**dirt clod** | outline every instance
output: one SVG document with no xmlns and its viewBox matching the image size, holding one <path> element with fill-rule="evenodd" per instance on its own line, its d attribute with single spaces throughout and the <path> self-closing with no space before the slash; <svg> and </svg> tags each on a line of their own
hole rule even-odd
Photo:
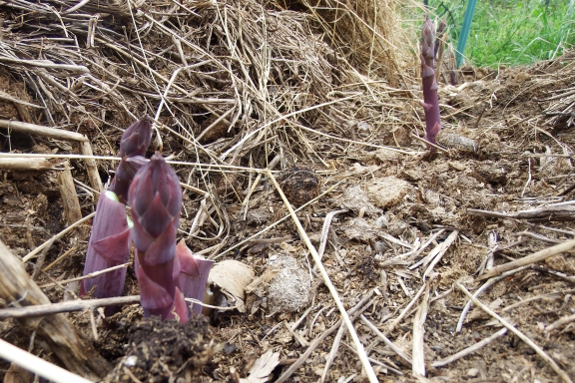
<svg viewBox="0 0 575 383">
<path fill-rule="evenodd" d="M 185 325 L 175 320 L 161 321 L 157 318 L 145 318 L 133 325 L 130 331 L 126 354 L 117 364 L 113 371 L 103 380 L 107 383 L 130 381 L 135 377 L 143 382 L 178 382 L 181 377 L 183 381 L 202 382 L 203 369 L 212 356 L 215 348 L 208 322 L 206 317 L 193 315 Z"/>
</svg>

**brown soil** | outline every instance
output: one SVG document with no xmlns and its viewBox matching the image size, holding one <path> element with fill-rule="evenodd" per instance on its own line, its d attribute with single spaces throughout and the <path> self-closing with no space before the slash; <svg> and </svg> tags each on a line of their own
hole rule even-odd
<svg viewBox="0 0 575 383">
<path fill-rule="evenodd" d="M 185 2 L 200 16 L 161 16 L 178 11 L 154 1 L 141 7 L 172 29 L 178 23 L 191 42 L 182 48 L 190 64 L 206 60 L 206 64 L 181 75 L 171 92 L 170 114 L 165 106 L 161 115 L 163 154 L 173 155 L 181 181 L 206 193 L 186 189 L 179 232 L 191 249 L 217 260 L 235 259 L 251 266 L 262 277 L 270 262 L 287 255 L 296 260 L 293 275 L 311 277 L 303 308 L 292 313 L 267 298 L 274 280 L 263 282 L 248 298 L 245 313 L 233 310 L 212 313 L 208 323 L 195 317 L 186 325 L 142 319 L 139 305 L 125 306 L 121 312 L 105 320 L 96 312 L 97 350 L 116 367 L 105 381 L 152 382 L 235 381 L 246 378 L 255 361 L 270 349 L 281 355 L 268 381 L 275 381 L 323 334 L 341 319 L 338 310 L 291 218 L 259 233 L 289 213 L 266 173 L 254 173 L 279 156 L 275 174 L 295 208 L 307 202 L 296 214 L 317 250 L 327 214 L 340 210 L 331 223 L 322 260 L 345 308 L 350 309 L 368 294 L 374 294 L 362 314 L 402 350 L 411 355 L 414 317 L 422 303 L 430 306 L 424 326 L 424 350 L 428 379 L 439 382 L 556 382 L 561 380 L 549 365 L 516 335 L 504 335 L 473 354 L 436 369 L 432 364 L 496 333 L 501 325 L 473 306 L 460 333 L 455 328 L 467 299 L 454 282 L 473 292 L 485 282 L 474 279 L 491 252 L 496 266 L 575 237 L 572 221 L 488 218 L 468 213 L 469 208 L 510 214 L 572 200 L 575 187 L 572 158 L 575 135 L 571 121 L 574 106 L 568 95 L 545 101 L 573 86 L 575 54 L 521 68 L 503 68 L 495 72 L 469 67 L 461 71 L 459 88 L 439 84 L 444 131 L 475 141 L 477 152 L 454 147 L 429 153 L 421 142 L 423 111 L 417 104 L 418 82 L 412 67 L 405 65 L 405 76 L 392 75 L 389 80 L 364 87 L 341 52 L 320 39 L 317 25 L 307 16 L 250 1 L 228 1 L 218 3 Z M 128 8 L 105 5 L 101 12 L 96 48 L 85 47 L 87 19 L 63 18 L 70 34 L 81 36 L 82 60 L 74 56 L 76 47 L 66 36 L 53 14 L 0 4 L 0 17 L 10 31 L 0 38 L 12 43 L 18 57 L 87 65 L 94 77 L 81 79 L 81 74 L 9 64 L 0 69 L 0 89 L 21 101 L 47 106 L 40 110 L 0 98 L 0 117 L 76 131 L 89 137 L 95 156 L 115 156 L 122 130 L 141 114 L 155 115 L 159 101 L 157 90 L 142 60 L 141 50 Z M 572 294 L 575 259 L 570 251 L 500 280 L 479 297 L 540 347 L 575 381 L 575 336 L 573 324 L 545 333 L 546 326 L 575 312 Z M 67 226 L 56 178 L 58 171 L 0 170 L 0 239 L 21 258 Z M 49 247 L 42 268 L 72 248 L 68 257 L 37 277 L 38 285 L 80 276 L 91 226 L 84 224 Z M 381 382 L 412 382 L 411 368 L 358 318 L 354 326 Z M 140 35 L 149 59 L 163 94 L 165 84 L 158 75 L 169 79 L 182 62 L 176 43 L 155 24 L 145 35 L 145 18 L 134 10 Z M 1 152 L 48 154 L 80 154 L 76 143 L 0 129 Z M 361 381 L 362 369 L 350 336 L 344 333 L 325 381 Z M 334 331 L 318 345 L 287 381 L 316 383 L 322 375 L 336 336 Z M 385 333 L 425 283 L 423 276 L 429 264 L 412 268 L 456 230 L 459 234 L 430 274 L 429 290 L 389 333 Z M 95 203 L 83 159 L 70 159 L 84 217 L 94 211 Z M 33 337 L 9 320 L 0 321 L 0 337 L 27 350 Z M 43 288 L 53 303 L 69 299 L 77 284 Z M 67 315 L 86 337 L 93 338 L 89 313 L 71 313 Z M 118 162 L 100 159 L 97 168 L 105 183 Z M 138 294 L 137 280 L 130 266 L 124 295 Z M 31 347 L 33 353 L 60 364 L 39 342 Z M 339 102 L 281 119 L 286 114 L 335 100 Z M 260 47 L 269 43 L 271 63 L 262 58 Z M 193 221 L 203 210 L 209 213 L 197 226 Z M 506 310 L 512 304 L 534 297 L 540 298 Z M 267 19 L 265 34 L 255 14 Z M 15 43 L 35 30 L 29 43 Z M 79 11 L 93 16 L 99 9 L 88 8 Z M 47 52 L 37 37 L 47 36 Z M 48 82 L 49 76 L 72 94 Z M 0 361 L 1 376 L 10 365 Z M 36 259 L 26 265 L 32 275 Z M 227 111 L 222 123 L 212 124 Z M 547 112 L 562 109 L 562 116 Z M 196 137 L 213 125 L 197 142 Z M 421 245 L 435 236 L 424 250 Z"/>
</svg>

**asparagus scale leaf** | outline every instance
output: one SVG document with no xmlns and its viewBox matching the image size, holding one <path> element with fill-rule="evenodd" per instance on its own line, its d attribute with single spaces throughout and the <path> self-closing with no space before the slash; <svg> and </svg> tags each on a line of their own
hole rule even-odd
<svg viewBox="0 0 575 383">
<path fill-rule="evenodd" d="M 105 191 L 99 198 L 87 251 L 83 275 L 85 275 L 128 262 L 130 253 L 130 230 L 124 205 L 118 201 L 117 195 L 110 191 Z M 88 279 L 82 280 L 80 287 L 80 295 L 84 296 L 91 292 L 93 297 L 104 298 L 122 295 L 126 274 L 126 268 L 122 268 Z M 106 308 L 106 316 L 111 314 L 116 310 L 113 308 Z"/>
</svg>

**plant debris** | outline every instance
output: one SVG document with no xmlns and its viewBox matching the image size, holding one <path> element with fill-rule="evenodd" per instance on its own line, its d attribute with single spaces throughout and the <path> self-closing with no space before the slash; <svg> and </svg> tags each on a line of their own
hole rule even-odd
<svg viewBox="0 0 575 383">
<path fill-rule="evenodd" d="M 337 381 L 373 380 L 411 382 L 413 370 L 434 381 L 455 382 L 463 380 L 543 382 L 574 379 L 573 250 L 568 245 L 575 237 L 572 225 L 575 176 L 573 171 L 572 80 L 575 73 L 575 53 L 523 67 L 492 70 L 465 66 L 457 73 L 459 86 L 450 85 L 441 75 L 437 83 L 442 130 L 433 155 L 426 151 L 424 112 L 419 106 L 421 65 L 415 29 L 402 29 L 397 0 L 342 3 L 334 0 L 259 2 L 254 0 L 192 1 L 179 2 L 106 0 L 96 2 L 0 0 L 0 134 L 0 239 L 22 260 L 26 270 L 53 304 L 78 297 L 72 282 L 82 273 L 93 214 L 102 185 L 109 184 L 119 163 L 118 146 L 124 128 L 144 114 L 152 117 L 152 138 L 148 156 L 160 150 L 175 171 L 183 190 L 181 216 L 177 233 L 194 253 L 215 261 L 212 276 L 223 263 L 248 269 L 239 287 L 217 281 L 220 297 L 213 305 L 238 308 L 215 310 L 209 321 L 195 318 L 189 323 L 144 321 L 138 304 L 126 304 L 110 318 L 100 308 L 63 314 L 81 336 L 91 340 L 106 363 L 117 366 L 109 381 L 238 381 L 250 378 L 250 371 L 261 355 L 277 355 L 278 364 L 263 379 L 280 382 Z M 293 310 L 270 303 L 267 288 L 283 269 L 270 271 L 270 260 L 279 254 L 293 258 L 298 271 L 303 303 Z M 14 318 L 0 321 L 0 337 L 50 362 L 65 365 L 32 331 Z M 69 225 L 56 178 L 67 160 L 83 218 Z M 460 285 L 526 337 L 555 363 L 546 361 L 515 334 L 499 332 L 499 321 L 476 311 Z M 124 295 L 139 295 L 133 266 L 127 267 Z M 19 306 L 23 292 L 0 301 L 6 307 Z M 345 326 L 338 306 L 347 310 L 353 326 Z M 0 361 L 1 377 L 11 366 Z M 41 157 L 43 165 L 22 161 Z M 314 264 L 316 254 L 325 269 Z"/>
</svg>

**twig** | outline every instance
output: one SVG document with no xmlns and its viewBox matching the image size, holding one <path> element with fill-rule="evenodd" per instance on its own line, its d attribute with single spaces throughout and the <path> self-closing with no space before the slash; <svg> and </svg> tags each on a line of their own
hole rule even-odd
<svg viewBox="0 0 575 383">
<path fill-rule="evenodd" d="M 532 210 L 522 211 L 515 213 L 505 213 L 475 209 L 467 209 L 467 213 L 471 215 L 492 218 L 506 218 L 525 219 L 539 221 L 571 221 L 575 220 L 575 207 L 572 206 L 558 207 L 549 206 L 544 208 Z"/>
<path fill-rule="evenodd" d="M 57 178 L 62 199 L 67 223 L 70 225 L 82 219 L 82 215 L 79 201 L 70 167 L 68 163 L 64 163 L 64 170 L 58 174 Z"/>
<path fill-rule="evenodd" d="M 13 170 L 49 170 L 54 169 L 54 165 L 48 161 L 44 158 L 0 158 L 0 169 Z"/>
<path fill-rule="evenodd" d="M 477 299 L 463 286 L 457 282 L 455 282 L 456 286 L 466 295 L 479 307 L 488 314 L 499 321 L 504 326 L 516 335 L 533 349 L 561 378 L 565 383 L 573 383 L 567 374 L 538 346 L 530 339 L 504 319 L 501 317 L 487 306 Z"/>
<path fill-rule="evenodd" d="M 249 242 L 256 238 L 262 234 L 270 230 L 291 217 L 289 213 L 282 218 L 267 226 L 263 229 L 249 237 L 241 241 L 227 249 L 211 259 L 216 259 L 221 257 L 227 254 Z M 324 192 L 319 195 L 296 209 L 295 212 L 298 212 L 303 210 L 324 196 L 330 193 L 338 187 L 344 180 L 337 183 Z"/>
<path fill-rule="evenodd" d="M 23 263 L 27 262 L 31 259 L 37 254 L 45 247 L 49 244 L 52 239 L 56 240 L 62 237 L 72 230 L 77 226 L 85 222 L 95 216 L 95 212 L 88 215 L 80 220 L 76 222 L 52 237 L 22 258 Z"/>
<path fill-rule="evenodd" d="M 497 235 L 496 231 L 493 231 L 488 234 L 488 251 L 487 255 L 483 260 L 477 270 L 475 274 L 480 275 L 486 270 L 492 270 L 494 263 L 494 257 L 495 253 L 499 250 L 497 242 Z"/>
<path fill-rule="evenodd" d="M 12 96 L 4 91 L 0 89 L 0 99 L 12 102 L 16 104 L 22 105 L 26 106 L 40 109 L 44 109 L 44 107 L 43 106 L 39 106 L 35 104 L 24 101 Z"/>
<path fill-rule="evenodd" d="M 337 215 L 347 212 L 349 210 L 344 209 L 342 210 L 332 211 L 326 215 L 322 229 L 318 251 L 319 258 L 322 259 L 327 245 L 331 224 L 332 219 Z M 313 272 L 315 273 L 317 269 L 317 265 L 314 265 Z"/>
<path fill-rule="evenodd" d="M 32 280 L 35 280 L 39 274 L 41 270 L 47 254 L 51 247 L 52 247 L 54 240 L 52 239 L 50 243 L 44 248 L 42 252 L 38 258 L 36 263 L 34 266 L 34 270 L 31 277 Z"/>
<path fill-rule="evenodd" d="M 550 257 L 570 250 L 575 247 L 575 240 L 570 240 L 562 243 L 542 250 L 525 257 L 497 266 L 483 275 L 478 277 L 477 280 L 483 280 L 495 276 L 500 275 L 505 272 L 522 266 L 542 261 Z"/>
<path fill-rule="evenodd" d="M 10 153 L 0 152 L 0 158 L 25 158 L 29 157 L 54 158 L 77 159 L 90 159 L 112 161 L 120 161 L 122 158 L 115 156 L 102 156 L 96 155 L 92 156 L 88 156 L 77 154 L 45 154 L 23 153 Z M 193 167 L 198 167 L 208 171 L 220 171 L 220 169 L 225 169 L 231 172 L 243 171 L 248 172 L 262 173 L 265 169 L 231 165 L 227 164 L 210 164 L 199 162 L 177 161 L 167 160 L 166 163 L 173 165 L 177 165 Z M 206 192 L 202 192 L 203 195 Z"/>
<path fill-rule="evenodd" d="M 35 318 L 20 318 L 16 321 L 25 329 L 33 329 L 36 333 L 45 343 L 45 349 L 51 351 L 68 369 L 89 379 L 97 380 L 103 376 L 110 368 L 107 362 L 103 359 L 89 342 L 78 333 L 72 323 L 62 314 L 58 314 Z M 4 299 L 8 304 L 25 307 L 29 306 L 50 304 L 50 301 L 33 280 L 29 278 L 20 259 L 11 253 L 0 240 L 0 298 Z"/>
<path fill-rule="evenodd" d="M 308 360 L 313 351 L 322 343 L 324 339 L 332 333 L 343 324 L 342 319 L 340 319 L 332 326 L 312 342 L 303 354 L 299 357 L 297 361 L 290 366 L 274 383 L 282 383 L 288 380 L 293 373 L 299 369 L 304 362 Z M 374 294 L 374 290 L 370 290 L 370 292 L 363 297 L 358 304 L 357 304 L 349 311 L 349 315 L 353 315 L 354 319 L 371 305 L 371 301 L 366 304 Z"/>
<path fill-rule="evenodd" d="M 408 258 L 409 260 L 413 260 L 417 258 L 421 253 L 441 235 L 445 232 L 445 229 L 440 229 L 425 241 L 413 254 L 409 254 Z"/>
<path fill-rule="evenodd" d="M 86 275 L 65 280 L 59 281 L 56 283 L 50 283 L 39 286 L 42 288 L 51 287 L 57 285 L 64 285 L 62 284 L 94 278 L 100 275 L 120 269 L 125 268 L 130 266 L 130 262 L 114 266 L 94 272 L 90 273 Z"/>
<path fill-rule="evenodd" d="M 451 233 L 446 240 L 440 243 L 434 248 L 430 251 L 428 255 L 409 267 L 410 271 L 422 265 L 426 266 L 433 260 L 439 258 L 438 261 L 442 258 L 445 253 L 456 238 L 459 232 L 456 230 Z"/>
<path fill-rule="evenodd" d="M 487 109 L 485 104 L 483 104 L 483 106 L 479 115 L 477 118 L 477 119 L 472 130 L 476 130 L 479 124 L 486 109 Z"/>
<path fill-rule="evenodd" d="M 52 138 L 64 140 L 77 141 L 88 141 L 87 137 L 81 134 L 64 130 L 48 127 L 16 121 L 6 120 L 0 120 L 0 127 L 15 131 L 26 133 L 39 135 Z"/>
<path fill-rule="evenodd" d="M 428 277 L 431 273 L 436 265 L 442 258 L 449 248 L 453 242 L 457 239 L 459 232 L 458 230 L 454 230 L 444 242 L 439 245 L 440 249 L 435 257 L 431 262 L 424 273 L 424 277 Z"/>
<path fill-rule="evenodd" d="M 84 142 L 80 142 L 80 147 L 82 154 L 86 156 L 85 163 L 91 187 L 99 194 L 103 189 L 102 182 L 98 171 L 97 164 L 96 160 L 92 158 L 93 154 L 91 145 L 89 141 Z"/>
<path fill-rule="evenodd" d="M 336 356 L 344 334 L 346 329 L 345 324 L 341 323 L 338 331 L 335 337 L 331 348 L 329 353 L 325 357 L 326 361 L 323 370 L 322 375 L 320 379 L 320 383 L 323 383 L 325 380 L 332 364 Z"/>
<path fill-rule="evenodd" d="M 515 308 L 529 303 L 536 300 L 546 299 L 553 298 L 566 295 L 575 293 L 575 289 L 567 289 L 569 290 L 564 290 L 535 296 L 519 301 L 503 308 L 501 311 L 504 312 L 511 310 Z"/>
<path fill-rule="evenodd" d="M 344 209 L 342 210 L 332 211 L 326 215 L 322 229 L 318 251 L 319 258 L 322 259 L 327 244 L 330 225 L 332 220 L 335 215 L 341 214 L 347 212 L 348 210 Z"/>
<path fill-rule="evenodd" d="M 140 295 L 134 295 L 130 296 L 97 299 L 75 300 L 49 304 L 37 305 L 22 307 L 0 309 L 0 319 L 15 318 L 23 318 L 50 315 L 59 313 L 79 311 L 101 307 L 105 307 L 130 304 L 139 303 L 140 299 Z"/>
<path fill-rule="evenodd" d="M 567 275 L 567 274 L 552 270 L 535 265 L 530 266 L 534 270 L 552 275 L 574 284 L 575 282 L 575 277 Z"/>
<path fill-rule="evenodd" d="M 92 382 L 44 360 L 13 345 L 1 339 L 0 340 L 0 357 L 38 375 L 50 381 L 57 383 L 92 383 Z"/>
<path fill-rule="evenodd" d="M 531 158 L 528 158 L 528 178 L 521 193 L 521 195 L 522 199 L 528 187 L 532 180 L 531 160 Z"/>
<path fill-rule="evenodd" d="M 439 43 L 439 49 L 437 50 L 436 61 L 436 82 L 438 85 L 440 81 L 440 77 L 442 69 L 443 57 L 446 41 L 446 37 L 449 36 L 449 28 L 442 30 L 438 30 L 438 36 L 437 34 L 436 44 Z M 445 27 L 444 21 L 442 21 L 439 28 L 443 25 Z"/>
<path fill-rule="evenodd" d="M 486 260 L 485 267 L 485 269 L 490 270 L 494 267 L 494 255 L 497 250 L 498 247 L 497 242 L 497 233 L 498 232 L 494 231 L 490 233 L 489 232 L 488 238 L 489 254 Z M 480 274 L 484 271 L 482 270 L 481 270 Z"/>
<path fill-rule="evenodd" d="M 89 3 L 90 0 L 83 0 L 79 2 L 79 3 L 72 7 L 62 12 L 61 11 L 61 15 L 69 14 L 78 10 L 88 3 Z"/>
<path fill-rule="evenodd" d="M 507 333 L 508 329 L 507 328 L 503 328 L 491 336 L 480 341 L 471 346 L 470 346 L 459 352 L 441 360 L 432 363 L 431 365 L 434 367 L 441 367 L 446 365 L 473 353 L 479 350 Z"/>
<path fill-rule="evenodd" d="M 325 284 L 328 288 L 341 314 L 343 321 L 346 325 L 358 353 L 359 358 L 364 368 L 368 378 L 371 383 L 377 383 L 378 380 L 368 359 L 363 346 L 359 339 L 351 321 L 339 297 L 339 295 L 328 275 L 315 248 L 311 242 L 284 193 L 274 176 L 269 169 L 266 169 L 267 174 L 282 199 L 292 218 L 297 228 L 298 232 L 309 250 L 319 270 Z"/>
<path fill-rule="evenodd" d="M 428 142 L 428 140 L 424 139 L 413 133 L 411 133 L 411 136 L 419 141 L 420 141 L 437 149 L 445 153 L 449 153 L 449 150 L 447 150 L 444 148 L 436 144 Z"/>
<path fill-rule="evenodd" d="M 85 73 L 90 73 L 90 70 L 84 66 L 74 65 L 60 64 L 56 64 L 48 60 L 26 60 L 14 58 L 4 57 L 6 56 L 0 56 L 0 61 L 19 64 L 26 65 L 43 68 L 66 70 L 74 72 Z"/>
<path fill-rule="evenodd" d="M 424 296 L 415 316 L 413 322 L 412 361 L 412 374 L 415 376 L 421 376 L 425 377 L 426 373 L 425 364 L 424 339 L 424 324 L 427 316 L 428 308 L 428 303 L 430 287 L 430 283 L 427 282 Z"/>
<path fill-rule="evenodd" d="M 485 283 L 475 292 L 474 297 L 477 298 L 486 291 L 493 285 L 501 280 L 506 278 L 511 275 L 524 270 L 530 266 L 526 265 L 516 269 L 510 270 L 504 273 L 500 276 L 496 277 L 490 279 Z M 468 300 L 460 316 L 458 323 L 456 327 L 456 332 L 461 332 L 465 318 L 471 307 L 472 300 Z"/>
<path fill-rule="evenodd" d="M 414 248 L 414 246 L 409 243 L 400 240 L 388 234 L 383 232 L 378 232 L 378 236 L 382 238 L 398 245 L 410 249 L 410 250 Z"/>
<path fill-rule="evenodd" d="M 535 239 L 554 244 L 558 244 L 563 242 L 561 241 L 552 239 L 539 234 L 530 232 L 526 230 L 516 234 L 520 236 L 524 235 Z"/>
<path fill-rule="evenodd" d="M 363 315 L 361 315 L 360 318 L 369 329 L 376 334 L 377 337 L 382 341 L 401 358 L 411 366 L 412 362 L 411 358 L 405 352 L 399 348 L 390 340 L 374 325 Z"/>
<path fill-rule="evenodd" d="M 545 332 L 550 332 L 558 329 L 572 322 L 575 322 L 575 314 L 567 316 L 565 316 L 554 322 L 545 328 Z"/>
<path fill-rule="evenodd" d="M 401 371 L 375 359 L 368 356 L 368 360 L 373 363 L 377 365 L 379 365 L 389 370 L 398 375 L 405 375 Z M 341 344 L 342 344 L 348 348 L 349 350 L 357 355 L 357 351 L 352 347 L 343 341 Z M 348 381 L 350 381 L 349 378 Z M 350 380 L 353 381 L 353 379 Z"/>
<path fill-rule="evenodd" d="M 402 320 L 406 316 L 409 311 L 415 304 L 419 298 L 424 292 L 429 283 L 429 280 L 427 280 L 413 298 L 410 302 L 400 314 L 388 327 L 384 332 L 385 336 L 389 335 Z"/>
<path fill-rule="evenodd" d="M 232 306 L 218 306 L 212 305 L 205 303 L 202 301 L 192 298 L 185 298 L 184 300 L 187 302 L 192 303 L 195 305 L 199 305 L 203 307 L 206 307 L 211 309 L 215 309 L 221 311 L 228 311 L 237 309 L 239 307 L 238 305 Z"/>
<path fill-rule="evenodd" d="M 76 245 L 65 252 L 54 261 L 42 270 L 43 272 L 47 272 L 48 271 L 68 256 L 74 251 L 77 249 Z"/>
</svg>

